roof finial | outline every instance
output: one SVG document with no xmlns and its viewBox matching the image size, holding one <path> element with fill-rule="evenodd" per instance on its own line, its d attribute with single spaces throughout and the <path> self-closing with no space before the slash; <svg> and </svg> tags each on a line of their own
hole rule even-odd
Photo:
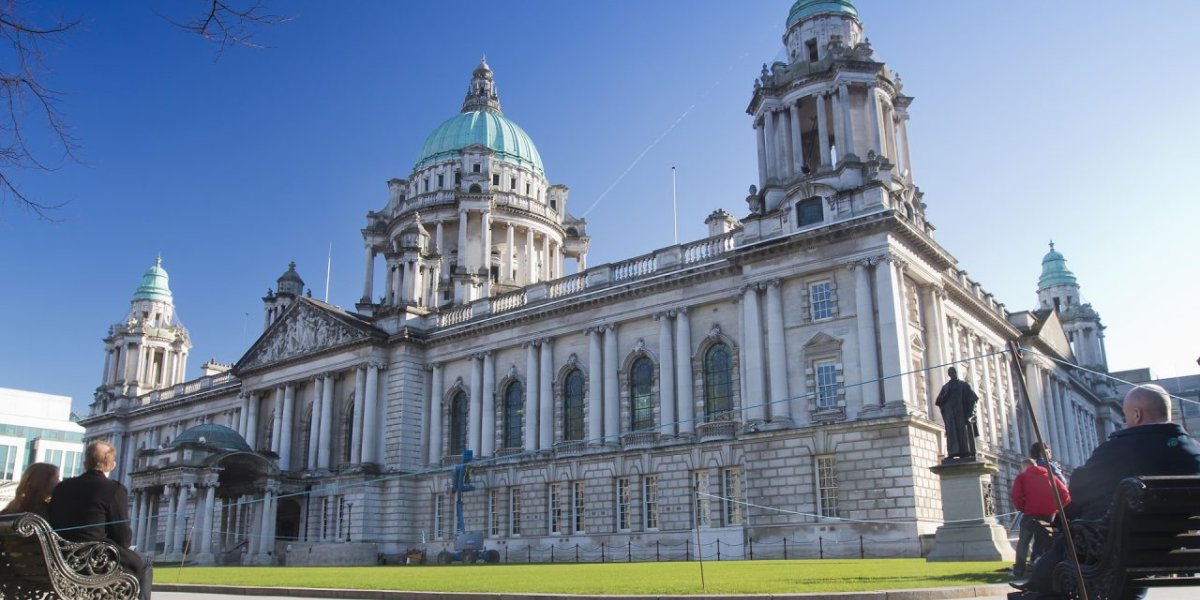
<svg viewBox="0 0 1200 600">
<path fill-rule="evenodd" d="M 1055 246 L 1053 241 L 1051 237 L 1049 244 L 1050 249 L 1053 251 Z"/>
</svg>

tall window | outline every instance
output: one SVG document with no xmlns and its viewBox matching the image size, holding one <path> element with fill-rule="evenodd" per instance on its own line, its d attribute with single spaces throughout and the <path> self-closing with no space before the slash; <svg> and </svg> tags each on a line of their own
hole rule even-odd
<svg viewBox="0 0 1200 600">
<path fill-rule="evenodd" d="M 706 527 L 711 526 L 711 502 L 708 496 L 709 492 L 709 474 L 707 470 L 701 470 L 692 472 L 694 524 L 699 527 Z"/>
<path fill-rule="evenodd" d="M 809 295 L 810 313 L 812 321 L 830 318 L 834 316 L 831 281 L 821 281 L 809 285 Z"/>
<path fill-rule="evenodd" d="M 512 486 L 509 490 L 509 531 L 510 535 L 515 536 L 521 535 L 521 519 L 522 515 L 521 498 L 521 488 Z"/>
<path fill-rule="evenodd" d="M 302 454 L 301 467 L 307 469 L 310 462 L 310 441 L 313 435 L 313 413 L 314 407 L 310 403 L 307 408 L 303 419 L 304 427 L 301 448 Z"/>
<path fill-rule="evenodd" d="M 723 517 L 727 526 L 742 525 L 742 504 L 740 503 L 742 495 L 742 473 L 740 467 L 730 467 L 723 470 Z"/>
<path fill-rule="evenodd" d="M 586 498 L 585 493 L 585 482 L 581 481 L 572 482 L 572 506 L 573 528 L 573 533 L 582 533 L 586 532 L 585 503 Z"/>
<path fill-rule="evenodd" d="M 0 479 L 8 480 L 10 481 L 14 479 L 17 458 L 18 446 L 12 445 L 0 445 Z"/>
<path fill-rule="evenodd" d="M 561 534 L 565 533 L 566 519 L 565 520 L 564 510 L 569 510 L 569 506 L 564 506 L 564 492 L 562 483 L 551 483 L 549 486 L 549 515 L 550 517 L 549 530 L 551 534 Z"/>
<path fill-rule="evenodd" d="M 451 456 L 461 455 L 467 444 L 468 422 L 468 399 L 464 391 L 460 390 L 455 394 L 450 407 L 450 420 L 449 450 Z"/>
<path fill-rule="evenodd" d="M 520 448 L 522 444 L 523 398 L 524 394 L 523 386 L 520 382 L 514 381 L 505 388 L 503 411 L 503 448 Z"/>
<path fill-rule="evenodd" d="M 616 505 L 617 527 L 617 531 L 628 531 L 630 528 L 630 503 L 631 499 L 630 488 L 630 481 L 628 477 L 621 477 L 616 480 Z"/>
<path fill-rule="evenodd" d="M 838 517 L 838 479 L 835 460 L 834 456 L 820 456 L 816 458 L 818 493 L 818 513 L 825 517 Z"/>
<path fill-rule="evenodd" d="M 583 440 L 584 436 L 584 379 L 580 370 L 574 369 L 566 377 L 564 381 L 563 430 L 563 439 L 567 441 L 574 441 Z"/>
<path fill-rule="evenodd" d="M 435 539 L 445 539 L 444 529 L 447 529 L 447 519 L 445 497 L 443 494 L 435 494 L 434 499 L 433 530 Z"/>
<path fill-rule="evenodd" d="M 637 431 L 648 430 L 654 428 L 654 420 L 652 396 L 653 364 L 648 357 L 642 356 L 634 362 L 631 369 L 630 386 L 631 410 L 631 431 Z"/>
<path fill-rule="evenodd" d="M 834 408 L 837 404 L 837 372 L 836 363 L 829 361 L 819 361 L 814 364 L 814 369 L 817 392 L 817 404 L 820 409 Z"/>
<path fill-rule="evenodd" d="M 823 214 L 823 199 L 819 197 L 813 197 L 801 201 L 796 205 L 797 209 L 797 226 L 804 226 L 821 223 L 824 219 Z"/>
<path fill-rule="evenodd" d="M 705 354 L 704 364 L 705 398 L 705 421 L 732 420 L 732 369 L 731 354 L 727 345 L 719 343 L 712 346 Z M 681 384 L 686 385 L 687 381 Z"/>
<path fill-rule="evenodd" d="M 343 443 L 343 455 L 342 460 L 347 463 L 351 462 L 352 458 L 353 434 L 353 428 L 355 408 L 355 404 L 352 399 L 344 410 L 341 430 Z"/>
<path fill-rule="evenodd" d="M 642 499 L 643 525 L 645 530 L 657 530 L 659 526 L 657 494 L 658 488 L 657 475 L 644 475 L 642 481 Z"/>
<path fill-rule="evenodd" d="M 499 490 L 495 489 L 488 490 L 488 521 L 489 525 L 488 529 L 490 537 L 499 537 L 501 532 L 500 525 L 499 502 Z"/>
</svg>

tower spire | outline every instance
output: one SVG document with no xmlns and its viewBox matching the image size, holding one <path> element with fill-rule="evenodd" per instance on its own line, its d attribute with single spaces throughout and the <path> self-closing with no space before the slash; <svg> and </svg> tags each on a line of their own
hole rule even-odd
<svg viewBox="0 0 1200 600">
<path fill-rule="evenodd" d="M 503 114 L 496 89 L 493 73 L 486 61 L 486 55 L 483 55 L 478 66 L 474 69 L 469 87 L 461 112 L 486 111 Z"/>
</svg>

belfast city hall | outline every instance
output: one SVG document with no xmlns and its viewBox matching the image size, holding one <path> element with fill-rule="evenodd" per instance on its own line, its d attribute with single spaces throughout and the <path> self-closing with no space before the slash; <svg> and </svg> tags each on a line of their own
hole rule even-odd
<svg viewBox="0 0 1200 600">
<path fill-rule="evenodd" d="M 1037 297 L 1011 310 L 986 290 L 938 243 L 913 172 L 908 136 L 910 96 L 867 39 L 851 0 L 797 0 L 781 18 L 785 58 L 747 75 L 748 113 L 757 141 L 757 185 L 707 216 L 707 236 L 608 264 L 588 264 L 588 223 L 572 214 L 568 188 L 550 181 L 534 141 L 503 113 L 493 68 L 483 60 L 472 70 L 462 109 L 429 134 L 407 177 L 391 179 L 362 221 L 363 287 L 355 307 L 339 307 L 311 298 L 293 263 L 264 297 L 263 332 L 234 364 L 205 363 L 197 380 L 184 378 L 191 344 L 168 283 L 169 255 L 147 269 L 124 318 L 104 336 L 104 375 L 86 419 L 86 439 L 108 439 L 120 452 L 116 476 L 129 487 L 137 550 L 151 558 L 214 564 L 369 564 L 455 549 L 457 499 L 462 499 L 464 530 L 483 536 L 480 551 L 510 562 L 567 558 L 615 560 L 722 553 L 724 559 L 795 552 L 840 552 L 837 543 L 867 544 L 890 556 L 916 556 L 944 519 L 942 489 L 932 468 L 946 453 L 941 417 L 933 403 L 952 364 L 978 394 L 979 455 L 993 465 L 989 510 L 1009 512 L 1008 489 L 1032 440 L 1030 416 L 1036 416 L 1065 469 L 1076 467 L 1122 420 L 1113 389 L 1067 362 L 1106 371 L 1103 327 L 1061 254 L 1051 246 L 1041 266 Z M 470 450 L 470 490 L 455 494 L 454 469 Z M 1005 350 L 1012 339 L 1028 350 L 1018 371 Z"/>
</svg>

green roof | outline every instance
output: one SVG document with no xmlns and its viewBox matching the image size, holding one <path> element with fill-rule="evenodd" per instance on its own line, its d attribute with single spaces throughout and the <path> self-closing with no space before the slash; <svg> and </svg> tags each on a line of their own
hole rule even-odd
<svg viewBox="0 0 1200 600">
<path fill-rule="evenodd" d="M 162 262 L 161 257 L 157 257 L 154 265 L 144 273 L 142 280 L 135 293 L 133 300 L 148 300 L 166 302 L 172 302 L 172 294 L 169 288 L 168 273 L 161 267 Z"/>
<path fill-rule="evenodd" d="M 201 424 L 185 430 L 171 442 L 170 446 L 174 448 L 184 443 L 202 444 L 218 449 L 232 451 L 252 451 L 250 446 L 240 434 L 228 427 L 216 424 Z"/>
<path fill-rule="evenodd" d="M 851 0 L 797 0 L 791 8 L 787 22 L 787 28 L 791 27 L 802 20 L 820 14 L 843 14 L 858 18 L 858 13 Z"/>
<path fill-rule="evenodd" d="M 1051 241 L 1049 251 L 1042 260 L 1042 271 L 1039 281 L 1039 290 L 1056 285 L 1077 285 L 1077 281 L 1074 275 L 1066 266 L 1066 261 L 1063 255 L 1054 249 L 1054 245 Z"/>
<path fill-rule="evenodd" d="M 540 174 L 544 174 L 541 157 L 530 137 L 515 123 L 498 113 L 490 110 L 477 110 L 460 113 L 439 125 L 427 138 L 414 169 L 418 169 L 433 163 L 460 156 L 463 149 L 476 144 L 483 145 L 496 153 L 497 159 L 535 170 Z"/>
</svg>

